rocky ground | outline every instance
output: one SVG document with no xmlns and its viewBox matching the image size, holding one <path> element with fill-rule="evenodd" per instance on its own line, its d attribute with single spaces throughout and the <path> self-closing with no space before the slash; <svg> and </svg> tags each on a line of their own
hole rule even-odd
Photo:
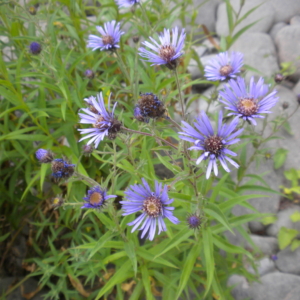
<svg viewBox="0 0 300 300">
<path fill-rule="evenodd" d="M 276 86 L 280 98 L 279 102 L 268 119 L 268 123 L 283 114 L 291 114 L 298 105 L 297 97 L 300 93 L 300 0 L 246 0 L 240 16 L 260 4 L 260 7 L 238 25 L 235 32 L 255 21 L 258 22 L 241 36 L 232 46 L 230 50 L 237 51 L 244 53 L 246 64 L 260 71 L 247 71 L 246 77 L 249 81 L 250 76 L 270 78 L 280 71 L 280 63 L 292 62 L 297 71 L 292 75 L 287 77 L 280 85 Z M 257 262 L 257 266 L 260 277 L 259 282 L 249 284 L 244 276 L 234 275 L 228 279 L 228 286 L 233 287 L 232 294 L 236 300 L 296 300 L 300 299 L 300 248 L 293 251 L 288 247 L 280 251 L 278 244 L 278 234 L 281 227 L 291 228 L 300 231 L 300 222 L 292 222 L 290 216 L 296 211 L 300 211 L 299 199 L 285 200 L 279 195 L 265 193 L 269 197 L 250 200 L 249 203 L 260 212 L 275 214 L 276 220 L 273 224 L 265 225 L 260 222 L 250 222 L 246 228 L 251 234 L 251 239 L 261 252 L 260 258 Z M 254 162 L 249 169 L 249 173 L 256 174 L 265 174 L 264 179 L 273 190 L 280 191 L 280 185 L 290 186 L 283 173 L 291 168 L 300 169 L 300 133 L 299 129 L 300 115 L 300 109 L 289 120 L 291 131 L 282 130 L 277 134 L 281 139 L 271 141 L 266 144 L 272 154 L 279 148 L 288 150 L 287 159 L 282 167 L 275 171 L 273 159 L 262 161 L 258 168 Z M 226 5 L 220 0 L 212 0 L 203 5 L 197 19 L 199 24 L 203 23 L 212 31 L 216 32 L 215 39 L 219 41 L 218 37 L 229 33 L 227 18 Z M 204 66 L 216 55 L 210 42 L 206 40 L 203 45 L 195 46 L 195 50 Z M 243 239 L 238 232 L 235 236 L 230 233 L 227 234 L 228 238 L 233 244 L 241 245 L 255 252 L 254 247 Z M 192 61 L 188 69 L 194 79 L 203 76 L 196 63 Z M 206 103 L 200 98 L 189 111 L 201 110 L 206 108 Z M 252 212 L 244 207 L 238 206 L 233 209 L 233 214 L 240 215 Z M 240 7 L 240 0 L 229 1 L 237 12 Z M 214 90 L 209 87 L 203 94 L 208 95 Z M 269 125 L 263 134 L 267 136 L 271 130 Z M 219 109 L 219 106 L 213 106 L 210 110 Z M 204 1 L 194 0 L 198 3 Z M 249 149 L 250 154 L 254 149 Z M 284 106 L 288 106 L 285 111 Z"/>
</svg>

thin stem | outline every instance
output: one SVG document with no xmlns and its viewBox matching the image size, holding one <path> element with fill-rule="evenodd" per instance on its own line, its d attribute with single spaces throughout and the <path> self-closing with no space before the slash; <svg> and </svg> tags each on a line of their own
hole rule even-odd
<svg viewBox="0 0 300 300">
<path fill-rule="evenodd" d="M 151 34 L 152 28 L 150 21 L 146 13 L 146 12 L 140 2 L 138 3 L 140 7 L 145 20 L 146 20 L 146 22 L 150 31 L 150 35 Z"/>
<path fill-rule="evenodd" d="M 130 76 L 128 72 L 121 56 L 118 51 L 114 52 L 116 53 L 117 59 L 118 59 L 121 70 L 126 77 L 129 83 L 130 81 Z"/>
<path fill-rule="evenodd" d="M 164 139 L 149 133 L 142 132 L 140 131 L 132 130 L 122 126 L 121 129 L 125 130 L 132 133 L 135 133 L 147 136 L 150 136 L 155 138 L 165 143 L 173 148 L 173 149 L 178 150 L 178 148 L 176 146 Z"/>
<path fill-rule="evenodd" d="M 166 119 L 170 121 L 174 126 L 181 130 L 181 126 L 174 120 L 173 120 L 169 115 Z"/>
<path fill-rule="evenodd" d="M 184 101 L 182 97 L 182 93 L 179 81 L 178 75 L 177 68 L 175 68 L 174 72 L 176 80 L 176 82 L 179 94 L 180 101 L 182 114 L 183 119 L 185 120 L 185 116 Z"/>
<path fill-rule="evenodd" d="M 100 185 L 97 182 L 92 179 L 81 174 L 77 172 L 74 172 L 74 176 L 82 180 L 84 180 L 93 186 L 95 186 Z"/>
</svg>

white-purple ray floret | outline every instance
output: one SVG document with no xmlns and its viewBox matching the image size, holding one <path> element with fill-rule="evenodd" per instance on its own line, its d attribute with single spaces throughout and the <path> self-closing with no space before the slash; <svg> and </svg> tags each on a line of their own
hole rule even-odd
<svg viewBox="0 0 300 300">
<path fill-rule="evenodd" d="M 269 85 L 264 84 L 264 80 L 262 77 L 255 83 L 253 76 L 250 80 L 249 86 L 247 87 L 244 78 L 239 77 L 235 80 L 229 80 L 228 85 L 225 86 L 224 89 L 219 92 L 220 97 L 220 101 L 227 106 L 225 108 L 231 111 L 228 115 L 234 115 L 239 117 L 246 121 L 250 122 L 254 125 L 257 125 L 255 118 L 264 118 L 263 114 L 267 113 L 271 113 L 270 109 L 276 104 L 279 98 L 276 96 L 277 92 L 276 89 L 268 94 L 269 90 Z"/>
<path fill-rule="evenodd" d="M 115 0 L 115 1 L 119 8 L 126 7 L 130 7 L 140 2 L 139 0 Z"/>
<path fill-rule="evenodd" d="M 208 160 L 208 164 L 206 174 L 206 178 L 209 179 L 212 169 L 217 177 L 218 174 L 218 166 L 217 162 L 219 161 L 226 172 L 230 172 L 227 163 L 228 162 L 237 168 L 240 166 L 227 155 L 236 156 L 237 154 L 227 148 L 231 145 L 236 143 L 241 139 L 235 138 L 244 130 L 242 129 L 236 130 L 239 120 L 237 117 L 229 124 L 222 124 L 223 114 L 220 110 L 218 122 L 218 129 L 215 133 L 208 117 L 205 112 L 201 112 L 201 116 L 196 119 L 193 127 L 186 122 L 182 120 L 182 132 L 179 132 L 179 138 L 193 143 L 194 145 L 188 149 L 191 150 L 201 151 L 201 154 L 195 163 L 198 164 L 203 160 Z"/>
<path fill-rule="evenodd" d="M 131 232 L 134 232 L 138 227 L 142 232 L 142 238 L 147 234 L 148 240 L 153 240 L 156 233 L 156 227 L 158 226 L 157 236 L 163 231 L 166 231 L 166 226 L 164 221 L 165 217 L 173 223 L 178 225 L 179 221 L 173 214 L 174 207 L 167 206 L 173 202 L 173 199 L 169 199 L 167 185 L 162 186 L 162 183 L 155 181 L 155 188 L 153 192 L 144 177 L 142 180 L 143 184 L 138 184 L 132 185 L 125 191 L 126 201 L 121 201 L 124 216 L 141 212 L 141 213 L 134 221 L 126 224 L 133 227 Z"/>
<path fill-rule="evenodd" d="M 219 81 L 217 80 L 223 81 L 229 78 L 235 78 L 237 73 L 239 73 L 243 65 L 243 60 L 244 56 L 242 53 L 236 52 L 232 52 L 230 57 L 227 51 L 225 52 L 219 53 L 214 59 L 210 60 L 208 64 L 205 68 L 205 73 L 204 75 L 208 80 L 213 81 Z"/>
<path fill-rule="evenodd" d="M 99 49 L 102 51 L 105 50 L 113 50 L 119 47 L 118 43 L 120 42 L 120 36 L 125 33 L 120 30 L 120 23 L 116 23 L 115 19 L 114 21 L 104 23 L 104 27 L 98 26 L 96 26 L 96 28 L 100 34 L 100 36 L 94 35 L 90 35 L 89 34 L 87 47 L 92 49 L 93 51 Z"/>
</svg>

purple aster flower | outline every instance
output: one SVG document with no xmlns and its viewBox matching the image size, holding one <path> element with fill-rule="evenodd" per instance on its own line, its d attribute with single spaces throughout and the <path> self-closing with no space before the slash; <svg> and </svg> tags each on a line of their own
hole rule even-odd
<svg viewBox="0 0 300 300">
<path fill-rule="evenodd" d="M 199 229 L 199 228 L 201 225 L 201 217 L 196 214 L 190 214 L 189 216 L 188 214 L 187 220 L 186 218 L 187 222 L 187 223 L 190 229 Z"/>
<path fill-rule="evenodd" d="M 155 190 L 153 193 L 145 179 L 142 178 L 143 184 L 139 184 L 131 185 L 125 192 L 127 201 L 121 201 L 122 207 L 124 211 L 123 215 L 129 215 L 141 211 L 142 213 L 134 221 L 126 224 L 130 226 L 135 225 L 130 232 L 134 232 L 139 227 L 143 231 L 141 237 L 143 238 L 148 232 L 147 238 L 152 241 L 156 232 L 156 227 L 158 224 L 158 236 L 162 231 L 166 231 L 166 226 L 163 218 L 168 218 L 173 224 L 178 224 L 179 220 L 173 216 L 172 210 L 174 210 L 174 207 L 166 206 L 174 201 L 170 198 L 169 200 L 167 184 L 162 189 L 162 184 L 155 181 Z"/>
<path fill-rule="evenodd" d="M 116 23 L 116 21 L 114 20 L 110 22 L 107 22 L 104 24 L 104 28 L 100 26 L 96 26 L 96 28 L 99 32 L 101 35 L 101 37 L 94 35 L 89 35 L 87 47 L 92 49 L 93 51 L 97 49 L 100 49 L 101 51 L 106 50 L 110 50 L 112 51 L 119 47 L 118 43 L 119 43 L 121 35 L 125 33 L 120 31 L 120 23 Z"/>
<path fill-rule="evenodd" d="M 237 143 L 240 139 L 234 138 L 237 136 L 244 130 L 242 129 L 235 131 L 239 121 L 237 117 L 229 124 L 222 124 L 223 114 L 220 110 L 219 116 L 217 133 L 215 134 L 210 121 L 204 111 L 201 113 L 201 117 L 197 118 L 194 123 L 195 129 L 186 122 L 182 121 L 183 127 L 182 125 L 183 132 L 179 132 L 179 137 L 184 140 L 194 143 L 194 146 L 190 147 L 189 150 L 195 150 L 202 151 L 202 153 L 197 160 L 195 164 L 199 164 L 203 160 L 209 160 L 209 161 L 206 173 L 206 178 L 208 179 L 213 168 L 216 177 L 218 174 L 218 170 L 217 161 L 218 159 L 226 172 L 230 172 L 226 160 L 236 168 L 240 166 L 227 155 L 236 156 L 237 154 L 228 149 L 228 146 Z"/>
<path fill-rule="evenodd" d="M 164 29 L 163 33 L 159 34 L 159 40 L 160 44 L 151 37 L 149 37 L 152 43 L 146 41 L 142 43 L 151 50 L 150 51 L 143 47 L 139 48 L 139 55 L 143 57 L 148 61 L 152 63 L 152 65 L 166 65 L 170 69 L 175 69 L 178 63 L 178 59 L 183 53 L 184 39 L 185 41 L 186 34 L 183 28 L 180 35 L 179 35 L 177 27 L 173 28 L 171 34 L 169 29 Z"/>
<path fill-rule="evenodd" d="M 107 199 L 118 197 L 115 195 L 107 195 L 107 193 L 105 189 L 103 189 L 99 186 L 96 186 L 88 190 L 87 195 L 87 196 L 83 198 L 87 203 L 86 203 L 80 208 L 91 208 L 98 209 L 103 208 L 103 206 L 107 203 L 105 203 Z"/>
<path fill-rule="evenodd" d="M 54 158 L 53 153 L 51 151 L 43 149 L 38 149 L 35 154 L 37 159 L 42 163 L 48 163 L 52 162 L 52 161 Z"/>
<path fill-rule="evenodd" d="M 94 143 L 96 149 L 99 144 L 107 135 L 109 139 L 115 139 L 118 131 L 120 131 L 121 127 L 121 122 L 114 118 L 114 112 L 117 102 L 113 106 L 112 112 L 107 112 L 103 100 L 102 93 L 97 95 L 97 100 L 94 96 L 84 100 L 90 105 L 91 105 L 93 109 L 89 108 L 88 109 L 84 108 L 81 110 L 86 114 L 79 113 L 80 119 L 81 117 L 80 123 L 87 124 L 92 124 L 93 128 L 83 129 L 77 129 L 83 134 L 88 134 L 79 140 L 79 142 L 85 139 L 90 138 L 87 145 Z"/>
<path fill-rule="evenodd" d="M 67 179 L 72 176 L 75 170 L 74 169 L 75 165 L 74 164 L 70 164 L 64 160 L 62 159 L 54 159 L 51 164 L 52 174 L 53 177 L 57 180 L 63 179 Z"/>
<path fill-rule="evenodd" d="M 205 76 L 208 80 L 212 81 L 225 80 L 229 78 L 235 78 L 236 76 L 235 74 L 239 73 L 241 68 L 243 65 L 243 54 L 238 52 L 233 52 L 231 53 L 231 57 L 229 60 L 229 56 L 228 52 L 223 52 L 218 54 L 216 58 L 212 59 L 209 63 L 205 68 Z"/>
<path fill-rule="evenodd" d="M 30 52 L 35 55 L 38 55 L 42 50 L 42 49 L 41 45 L 37 42 L 32 42 L 29 47 Z"/>
<path fill-rule="evenodd" d="M 124 7 L 130 7 L 140 2 L 139 0 L 115 0 L 117 5 L 118 5 L 119 8 Z"/>
<path fill-rule="evenodd" d="M 234 111 L 228 115 L 235 115 L 255 125 L 257 124 L 254 118 L 265 118 L 259 114 L 266 113 L 272 113 L 268 110 L 276 104 L 279 98 L 276 97 L 277 91 L 275 90 L 267 95 L 269 88 L 268 84 L 264 84 L 264 79 L 261 77 L 256 84 L 253 77 L 250 79 L 250 83 L 248 88 L 246 87 L 245 80 L 239 76 L 236 80 L 230 80 L 223 90 L 219 92 L 221 102 L 227 105 L 226 109 Z"/>
</svg>

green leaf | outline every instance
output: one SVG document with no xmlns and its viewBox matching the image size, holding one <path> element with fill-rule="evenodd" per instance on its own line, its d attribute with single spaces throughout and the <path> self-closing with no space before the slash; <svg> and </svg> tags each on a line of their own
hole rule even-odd
<svg viewBox="0 0 300 300">
<path fill-rule="evenodd" d="M 41 163 L 40 174 L 40 185 L 42 191 L 43 189 L 43 187 L 46 175 L 48 168 L 48 164 L 44 164 L 46 163 L 42 164 Z"/>
<path fill-rule="evenodd" d="M 8 237 L 10 237 L 8 236 L 12 233 L 10 232 L 6 233 L 5 235 L 1 236 L 0 237 L 0 242 L 2 242 Z"/>
<path fill-rule="evenodd" d="M 176 298 L 177 299 L 179 298 L 184 288 L 186 287 L 187 283 L 191 276 L 192 270 L 193 272 L 194 265 L 199 254 L 202 246 L 202 243 L 198 242 L 193 245 L 192 249 L 189 250 L 189 254 L 185 260 L 185 262 L 181 271 L 181 275 L 179 285 L 177 289 Z"/>
<path fill-rule="evenodd" d="M 230 0 L 225 0 L 226 4 L 226 9 L 228 21 L 229 30 L 230 34 L 231 34 L 234 28 L 233 11 L 233 9 L 229 1 Z"/>
<path fill-rule="evenodd" d="M 292 241 L 291 246 L 291 250 L 294 251 L 299 247 L 300 247 L 300 240 L 296 240 L 296 239 Z"/>
<path fill-rule="evenodd" d="M 276 222 L 277 218 L 276 216 L 268 216 L 266 217 L 265 217 L 261 220 L 262 224 L 266 226 L 267 225 L 268 225 L 272 224 Z"/>
<path fill-rule="evenodd" d="M 298 231 L 294 229 L 290 229 L 285 227 L 281 227 L 278 236 L 279 248 L 282 250 L 287 247 L 287 246 L 291 244 L 292 240 L 300 233 Z"/>
<path fill-rule="evenodd" d="M 176 174 L 176 173 L 181 171 L 180 167 L 179 167 L 168 162 L 168 161 L 170 158 L 166 156 L 162 157 L 158 152 L 155 152 L 160 161 L 165 167 L 171 171 Z"/>
<path fill-rule="evenodd" d="M 282 148 L 278 148 L 280 149 L 277 149 L 276 153 L 275 153 L 273 161 L 274 161 L 274 168 L 277 169 L 281 167 L 284 163 L 286 160 L 288 152 L 288 150 Z"/>
<path fill-rule="evenodd" d="M 90 253 L 88 258 L 89 260 L 104 246 L 107 241 L 111 240 L 114 236 L 114 234 L 112 232 L 108 231 L 98 240 L 93 249 Z"/>
<path fill-rule="evenodd" d="M 110 279 L 100 290 L 98 294 L 95 299 L 97 300 L 101 298 L 104 294 L 111 290 L 115 285 L 123 282 L 134 275 L 131 269 L 132 266 L 130 261 L 129 260 L 122 264 L 122 265 L 118 270 Z"/>
<path fill-rule="evenodd" d="M 142 277 L 142 281 L 144 286 L 144 288 L 146 292 L 146 299 L 153 300 L 154 300 L 153 294 L 151 288 L 150 278 L 148 270 L 146 265 L 142 265 L 141 268 Z"/>
<path fill-rule="evenodd" d="M 207 277 L 206 290 L 204 297 L 204 300 L 209 291 L 210 290 L 214 275 L 215 265 L 214 261 L 213 248 L 212 235 L 211 231 L 209 227 L 208 227 L 203 230 L 203 242 L 205 261 Z"/>
<path fill-rule="evenodd" d="M 165 248 L 165 249 L 155 256 L 155 259 L 160 256 L 167 252 L 178 245 L 179 244 L 183 241 L 190 237 L 193 233 L 190 229 L 186 228 L 184 228 L 173 237 L 168 243 Z"/>
<path fill-rule="evenodd" d="M 290 217 L 290 219 L 293 221 L 291 222 L 296 222 L 300 221 L 300 212 L 299 211 L 295 211 Z"/>
<path fill-rule="evenodd" d="M 240 204 L 245 201 L 250 199 L 266 197 L 265 195 L 251 194 L 250 195 L 236 196 L 238 197 L 231 198 L 231 199 L 219 204 L 219 208 L 224 212 L 225 212 L 232 207 L 236 205 Z"/>
<path fill-rule="evenodd" d="M 210 198 L 210 202 L 215 202 L 216 198 L 224 184 L 227 179 L 229 175 L 228 172 L 226 175 L 222 176 L 221 180 L 219 181 L 217 185 L 213 187 L 212 192 L 212 194 Z"/>
<path fill-rule="evenodd" d="M 137 262 L 136 251 L 134 243 L 131 239 L 130 241 L 126 242 L 124 242 L 124 248 L 132 264 L 135 276 L 136 278 L 137 270 Z"/>
<path fill-rule="evenodd" d="M 234 233 L 230 227 L 230 225 L 227 220 L 225 216 L 218 206 L 217 205 L 212 203 L 208 203 L 204 209 L 205 213 L 209 215 L 220 222 L 224 227 L 234 234 Z"/>
</svg>

